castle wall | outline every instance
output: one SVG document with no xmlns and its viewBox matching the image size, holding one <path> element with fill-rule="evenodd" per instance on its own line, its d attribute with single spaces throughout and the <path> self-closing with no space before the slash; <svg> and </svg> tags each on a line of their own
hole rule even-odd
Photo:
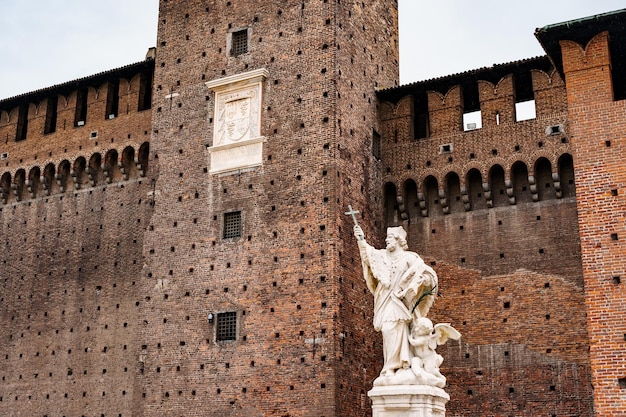
<svg viewBox="0 0 626 417">
<path fill-rule="evenodd" d="M 587 332 L 584 312 L 580 309 L 584 298 L 571 145 L 564 84 L 556 72 L 531 69 L 528 78 L 532 80 L 536 117 L 517 122 L 515 80 L 524 74 L 505 75 L 496 83 L 483 81 L 475 74 L 483 126 L 463 132 L 464 92 L 460 85 L 451 85 L 445 95 L 427 90 L 429 137 L 415 139 L 415 121 L 420 84 L 413 87 L 413 93 L 393 103 L 383 103 L 381 113 L 384 216 L 387 225 L 403 224 L 408 230 L 410 247 L 430 261 L 440 277 L 439 289 L 442 294 L 432 312 L 435 321 L 452 323 L 464 335 L 459 343 L 449 344 L 442 352 L 452 400 L 447 408 L 452 415 L 558 415 L 575 412 L 579 415 L 593 415 Z"/>
<path fill-rule="evenodd" d="M 53 89 L 49 97 L 59 97 L 56 129 L 44 135 L 48 98 L 29 104 L 26 138 L 17 142 L 11 136 L 13 119 L 6 118 L 19 112 L 14 107 L 0 113 L 0 130 L 8 139 L 1 149 L 8 154 L 0 163 L 0 215 L 1 273 L 0 318 L 2 322 L 0 350 L 0 414 L 16 416 L 50 415 L 127 414 L 134 408 L 133 397 L 138 369 L 140 310 L 145 297 L 138 291 L 143 263 L 143 235 L 151 213 L 150 183 L 144 178 L 147 168 L 150 113 L 131 108 L 114 119 L 105 119 L 104 112 L 92 110 L 98 108 L 95 89 L 91 89 L 86 124 L 74 127 L 76 90 L 61 96 Z M 120 104 L 136 100 L 137 76 L 130 84 L 122 81 Z"/>
</svg>

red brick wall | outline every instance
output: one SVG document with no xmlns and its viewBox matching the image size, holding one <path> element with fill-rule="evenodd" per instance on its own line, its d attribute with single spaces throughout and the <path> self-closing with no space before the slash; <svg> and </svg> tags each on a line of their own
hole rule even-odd
<svg viewBox="0 0 626 417">
<path fill-rule="evenodd" d="M 143 273 L 141 290 L 148 299 L 141 318 L 150 324 L 141 330 L 143 372 L 136 383 L 145 390 L 135 395 L 137 415 L 190 415 L 271 416 L 365 416 L 371 413 L 365 394 L 378 371 L 379 351 L 371 324 L 371 301 L 365 293 L 350 217 L 343 216 L 348 204 L 365 211 L 363 223 L 371 236 L 377 220 L 365 207 L 376 200 L 380 185 L 379 168 L 371 155 L 372 131 L 377 125 L 375 86 L 393 86 L 397 79 L 397 6 L 394 1 L 348 3 L 305 1 L 273 2 L 237 1 L 208 4 L 202 1 L 161 2 L 156 58 L 153 150 L 158 156 L 158 170 L 154 171 L 156 203 L 144 250 L 147 260 Z M 203 83 L 207 81 L 265 67 L 270 73 L 263 86 L 261 134 L 265 136 L 262 167 L 237 174 L 210 175 L 206 147 L 212 143 L 213 95 Z M 237 311 L 241 317 L 237 342 L 215 343 L 214 326 L 206 321 L 208 312 Z M 227 30 L 246 27 L 251 31 L 249 53 L 229 58 L 226 49 Z M 225 240 L 220 236 L 223 212 L 241 209 L 244 230 L 241 239 Z M 171 102 L 164 96 L 173 92 L 179 94 Z"/>
<path fill-rule="evenodd" d="M 623 370 L 626 350 L 624 337 L 625 299 L 619 280 L 623 278 L 625 268 L 623 239 L 624 231 L 621 209 L 623 204 L 626 175 L 623 158 L 623 147 L 625 132 L 623 121 L 626 114 L 625 101 L 613 101 L 610 73 L 609 39 L 607 33 L 600 33 L 584 46 L 568 41 L 561 41 L 564 70 L 567 84 L 568 102 L 573 138 L 572 143 L 574 152 L 583 273 L 586 292 L 587 321 L 590 335 L 590 354 L 596 414 L 600 416 L 619 416 L 626 412 L 620 380 L 626 377 Z"/>
</svg>

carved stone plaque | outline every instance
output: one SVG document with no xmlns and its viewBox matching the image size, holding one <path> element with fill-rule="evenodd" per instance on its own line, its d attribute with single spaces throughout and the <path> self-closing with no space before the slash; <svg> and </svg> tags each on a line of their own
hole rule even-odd
<svg viewBox="0 0 626 417">
<path fill-rule="evenodd" d="M 210 173 L 221 173 L 249 168 L 261 165 L 262 161 L 262 146 L 265 138 L 260 135 L 260 123 L 262 103 L 262 82 L 269 74 L 265 68 L 206 82 L 207 87 L 215 92 L 213 143 L 208 149 L 210 156 Z"/>
</svg>

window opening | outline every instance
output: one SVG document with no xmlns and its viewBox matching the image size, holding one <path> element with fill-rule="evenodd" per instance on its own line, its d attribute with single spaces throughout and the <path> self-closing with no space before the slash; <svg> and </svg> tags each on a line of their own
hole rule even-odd
<svg viewBox="0 0 626 417">
<path fill-rule="evenodd" d="M 18 118 L 16 134 L 15 141 L 20 141 L 25 140 L 27 135 L 28 119 L 28 111 L 29 107 L 28 103 L 20 105 L 18 114 Z"/>
<path fill-rule="evenodd" d="M 241 237 L 241 211 L 235 211 L 235 212 L 224 213 L 224 218 L 223 239 L 233 238 Z"/>
<path fill-rule="evenodd" d="M 87 107 L 88 91 L 86 87 L 77 91 L 76 105 L 75 110 L 75 117 L 74 126 L 77 127 L 84 126 L 87 118 Z"/>
<path fill-rule="evenodd" d="M 472 112 L 466 113 L 463 114 L 463 123 L 464 131 L 469 131 L 483 128 L 482 127 L 482 115 L 480 110 Z"/>
<path fill-rule="evenodd" d="M 236 340 L 237 318 L 237 312 L 225 312 L 223 313 L 218 313 L 217 316 L 216 341 L 232 341 Z"/>
<path fill-rule="evenodd" d="M 529 101 L 517 102 L 515 104 L 515 113 L 517 122 L 527 120 L 536 119 L 536 109 L 535 100 L 527 100 Z"/>
<path fill-rule="evenodd" d="M 231 56 L 235 57 L 244 54 L 248 52 L 248 32 L 247 28 L 242 30 L 236 31 L 232 33 L 231 44 Z"/>
<path fill-rule="evenodd" d="M 153 73 L 151 70 L 149 70 L 142 73 L 140 79 L 140 85 L 138 103 L 138 111 L 146 110 L 151 108 L 152 93 Z"/>
<path fill-rule="evenodd" d="M 56 131 L 57 115 L 57 110 L 58 98 L 56 95 L 48 98 L 47 103 L 46 115 L 44 129 L 44 134 L 52 133 Z"/>
<path fill-rule="evenodd" d="M 116 118 L 118 114 L 119 98 L 119 80 L 113 80 L 108 83 L 106 108 L 105 119 L 111 119 Z"/>
</svg>

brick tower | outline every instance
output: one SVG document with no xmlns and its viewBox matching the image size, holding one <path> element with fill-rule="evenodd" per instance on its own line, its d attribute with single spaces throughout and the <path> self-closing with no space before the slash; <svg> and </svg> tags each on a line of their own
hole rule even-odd
<svg viewBox="0 0 626 417">
<path fill-rule="evenodd" d="M 568 111 L 572 128 L 578 217 L 582 265 L 586 296 L 585 300 L 590 350 L 595 413 L 599 416 L 619 416 L 626 412 L 623 393 L 626 386 L 626 376 L 624 372 L 626 331 L 624 324 L 626 298 L 622 287 L 626 265 L 625 259 L 623 210 L 626 179 L 623 159 L 626 130 L 623 120 L 626 113 L 625 40 L 626 34 L 623 23 L 626 16 L 626 9 L 549 26 L 539 31 L 537 36 L 564 75 L 567 88 Z"/>
<path fill-rule="evenodd" d="M 322 416 L 364 416 L 370 413 L 366 392 L 379 369 L 379 342 L 371 327 L 371 300 L 367 297 L 352 233 L 352 220 L 344 214 L 349 203 L 362 211 L 362 224 L 371 237 L 380 220 L 367 208 L 377 205 L 380 182 L 375 88 L 398 85 L 397 1 L 353 2 L 310 0 L 267 2 L 232 0 L 227 2 L 161 0 L 154 81 L 151 193 L 154 210 L 145 238 L 141 320 L 140 373 L 134 393 L 137 415 Z"/>
</svg>

